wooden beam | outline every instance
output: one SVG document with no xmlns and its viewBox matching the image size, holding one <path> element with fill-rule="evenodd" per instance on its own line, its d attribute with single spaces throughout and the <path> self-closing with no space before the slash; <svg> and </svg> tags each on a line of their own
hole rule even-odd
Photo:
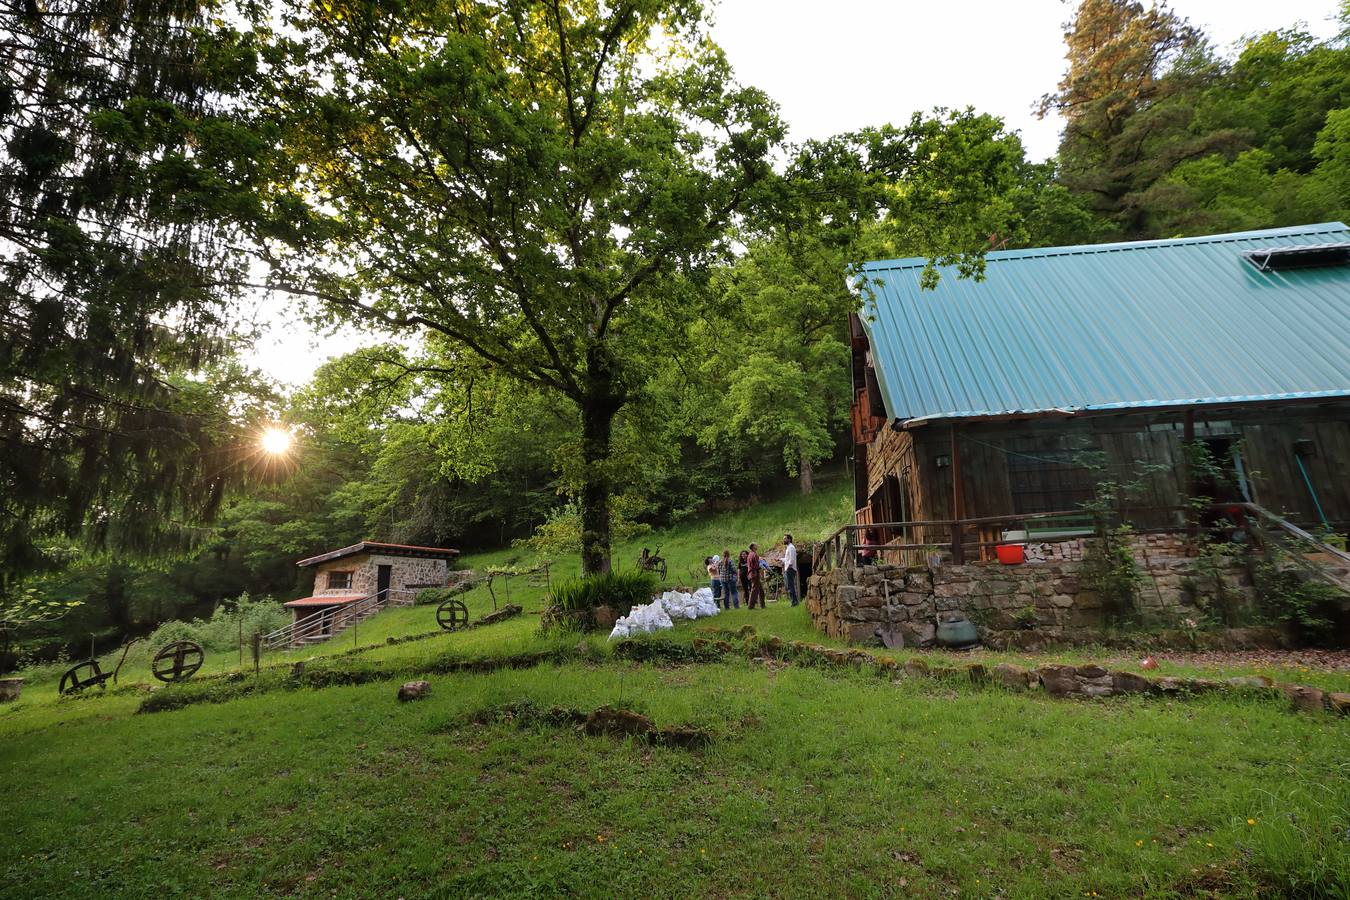
<svg viewBox="0 0 1350 900">
<path fill-rule="evenodd" d="M 951 428 L 951 467 L 953 491 L 953 520 L 961 520 L 964 515 L 964 494 L 962 475 L 959 432 L 954 423 Z M 962 527 L 959 523 L 952 526 L 952 555 L 954 564 L 960 565 L 964 563 L 964 550 L 962 540 Z"/>
</svg>

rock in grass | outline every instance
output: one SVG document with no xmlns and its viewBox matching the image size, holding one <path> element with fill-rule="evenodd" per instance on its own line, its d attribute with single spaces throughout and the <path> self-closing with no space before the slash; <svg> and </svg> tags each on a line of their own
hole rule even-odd
<svg viewBox="0 0 1350 900">
<path fill-rule="evenodd" d="M 905 661 L 904 666 L 905 673 L 911 677 L 926 677 L 930 674 L 930 669 L 926 661 L 920 658 L 914 657 Z"/>
<path fill-rule="evenodd" d="M 1272 679 L 1266 676 L 1260 675 L 1247 675 L 1245 676 L 1237 676 L 1229 678 L 1226 683 L 1231 687 L 1239 689 L 1254 690 L 1266 690 L 1271 688 L 1274 683 Z"/>
<path fill-rule="evenodd" d="M 1023 667 L 1008 663 L 1000 663 L 993 668 L 994 677 L 1005 687 L 1012 690 L 1026 690 L 1031 682 L 1031 673 Z"/>
<path fill-rule="evenodd" d="M 624 736 L 644 735 L 652 731 L 653 725 L 652 720 L 645 716 L 630 710 L 616 709 L 607 706 L 598 708 L 589 714 L 581 727 L 586 734 L 593 735 L 603 734 Z"/>
<path fill-rule="evenodd" d="M 1076 668 L 1070 665 L 1045 665 L 1036 670 L 1044 689 L 1050 696 L 1059 697 L 1071 696 L 1081 693 Z"/>
<path fill-rule="evenodd" d="M 429 695 L 431 691 L 430 681 L 422 680 L 406 682 L 401 686 L 398 692 L 398 701 L 405 702 L 423 698 Z"/>
<path fill-rule="evenodd" d="M 1141 675 L 1125 671 L 1115 671 L 1110 673 L 1113 690 L 1118 693 L 1149 693 L 1154 687 L 1149 679 Z"/>
<path fill-rule="evenodd" d="M 1323 710 L 1324 702 L 1324 692 L 1319 689 L 1304 685 L 1290 684 L 1277 685 L 1296 709 L 1311 711 Z"/>
</svg>

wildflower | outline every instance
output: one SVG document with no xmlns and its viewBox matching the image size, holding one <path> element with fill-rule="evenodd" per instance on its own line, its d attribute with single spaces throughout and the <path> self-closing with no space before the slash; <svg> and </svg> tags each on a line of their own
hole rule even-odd
<svg viewBox="0 0 1350 900">
<path fill-rule="evenodd" d="M 1246 823 L 1250 826 L 1254 826 L 1256 824 L 1256 820 L 1252 818 L 1248 818 Z"/>
<path fill-rule="evenodd" d="M 603 843 L 605 839 L 604 835 L 602 834 L 597 834 L 596 838 L 597 842 Z"/>
<path fill-rule="evenodd" d="M 1141 840 L 1136 840 L 1135 845 L 1136 843 L 1136 847 L 1142 847 L 1143 845 L 1143 841 Z"/>
<path fill-rule="evenodd" d="M 1211 842 L 1206 842 L 1206 847 L 1213 848 L 1214 844 Z"/>
</svg>

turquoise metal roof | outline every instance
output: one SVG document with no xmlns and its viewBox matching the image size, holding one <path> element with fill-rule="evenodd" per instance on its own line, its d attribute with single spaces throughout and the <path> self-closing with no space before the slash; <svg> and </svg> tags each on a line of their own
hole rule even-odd
<svg viewBox="0 0 1350 900">
<path fill-rule="evenodd" d="M 1246 251 L 1349 241 L 1350 229 L 1341 222 L 1194 238 L 990 252 L 984 281 L 958 278 L 954 269 L 943 269 L 936 290 L 920 289 L 923 258 L 868 262 L 859 274 L 872 288 L 863 315 L 888 415 L 904 420 L 1350 396 L 1350 265 L 1263 271 L 1243 256 Z"/>
</svg>

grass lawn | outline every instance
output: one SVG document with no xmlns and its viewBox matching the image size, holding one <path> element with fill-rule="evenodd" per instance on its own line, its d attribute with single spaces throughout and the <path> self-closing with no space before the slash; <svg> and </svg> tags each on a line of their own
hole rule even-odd
<svg viewBox="0 0 1350 900">
<path fill-rule="evenodd" d="M 202 676 L 157 698 L 247 686 L 253 693 L 151 714 L 136 714 L 149 692 L 143 658 L 128 663 L 118 690 L 57 699 L 54 669 L 32 671 L 21 701 L 0 707 L 0 790 L 5 798 L 5 840 L 0 843 L 0 897 L 198 895 L 251 897 L 271 895 L 417 897 L 476 895 L 1065 897 L 1350 896 L 1350 719 L 1291 712 L 1283 701 L 1215 695 L 1180 701 L 1137 697 L 1085 702 L 749 660 L 662 666 L 619 660 L 602 636 L 541 636 L 537 617 L 546 589 L 520 577 L 509 590 L 526 615 L 491 626 L 388 645 L 386 639 L 435 631 L 432 607 L 389 610 L 329 644 L 267 656 L 263 677 L 206 678 L 239 668 L 237 654 L 212 653 Z M 849 499 L 837 485 L 823 502 L 792 499 L 698 522 L 618 549 L 615 558 L 630 561 L 644 543 L 672 558 L 671 583 L 722 544 L 769 543 L 784 529 L 813 538 L 834 526 L 830 504 Z M 663 725 L 695 725 L 714 736 L 706 749 L 673 749 L 484 713 L 521 702 L 586 710 L 605 704 L 636 709 Z M 709 624 L 840 646 L 813 630 L 804 608 L 781 602 L 765 610 L 724 612 Z M 477 674 L 431 674 L 432 697 L 406 706 L 393 699 L 398 682 L 463 662 L 546 652 L 563 661 Z M 1171 662 L 1163 656 L 1161 674 L 1264 674 L 1340 690 L 1350 687 L 1346 671 Z M 1081 647 L 1051 654 L 986 653 L 958 656 L 988 663 L 1105 660 L 1120 652 Z M 362 676 L 360 684 L 306 689 L 289 681 L 290 664 L 304 659 L 307 673 Z M 662 639 L 687 644 L 707 623 L 682 623 Z M 493 606 L 482 587 L 467 597 L 475 619 Z M 504 552 L 465 560 L 478 568 L 513 562 Z M 575 559 L 558 561 L 554 576 L 575 570 Z"/>
<path fill-rule="evenodd" d="M 7 839 L 0 848 L 0 894 L 7 896 L 140 896 L 149 894 L 399 896 L 555 894 L 658 896 L 724 895 L 1107 896 L 1251 895 L 1284 889 L 1308 896 L 1345 896 L 1350 889 L 1350 775 L 1344 755 L 1350 724 L 1330 716 L 1295 715 L 1276 702 L 1225 698 L 1069 703 L 993 690 L 954 692 L 935 683 L 757 664 L 746 660 L 666 668 L 602 658 L 597 662 L 434 678 L 431 698 L 405 706 L 393 700 L 396 681 L 275 693 L 151 715 L 132 715 L 112 697 L 76 702 L 106 708 L 101 715 L 5 734 L 0 743 Z M 694 724 L 716 735 L 711 747 L 693 752 L 577 733 L 570 727 L 469 722 L 475 713 L 522 700 L 587 709 L 606 703 L 641 710 L 660 724 Z"/>
</svg>

